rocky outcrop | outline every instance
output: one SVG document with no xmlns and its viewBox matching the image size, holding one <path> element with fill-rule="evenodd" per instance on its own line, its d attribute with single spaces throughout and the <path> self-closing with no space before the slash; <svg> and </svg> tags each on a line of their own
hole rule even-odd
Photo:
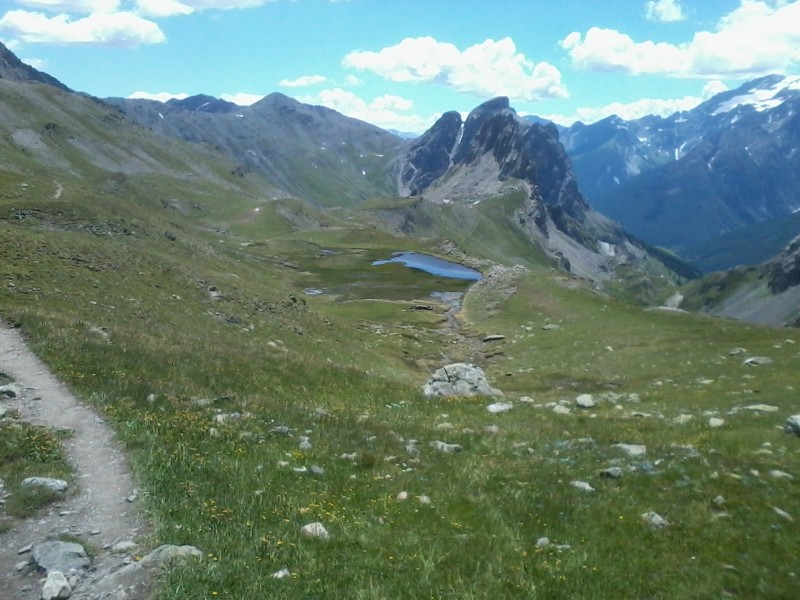
<svg viewBox="0 0 800 600">
<path fill-rule="evenodd" d="M 768 279 L 768 286 L 773 293 L 781 293 L 794 286 L 800 284 L 800 236 L 797 236 L 772 263 L 767 273 Z"/>
<path fill-rule="evenodd" d="M 435 371 L 433 375 L 422 389 L 425 397 L 450 396 L 502 396 L 503 392 L 490 386 L 483 370 L 479 367 L 463 363 L 455 363 L 443 367 Z"/>
<path fill-rule="evenodd" d="M 23 62 L 4 45 L 0 42 L 0 79 L 19 82 L 25 82 L 42 83 L 53 86 L 65 91 L 71 91 L 69 88 L 55 78 L 32 67 Z"/>
</svg>

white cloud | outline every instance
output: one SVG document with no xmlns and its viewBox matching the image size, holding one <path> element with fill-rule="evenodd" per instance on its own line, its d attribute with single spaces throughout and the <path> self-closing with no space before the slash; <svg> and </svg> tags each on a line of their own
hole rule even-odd
<svg viewBox="0 0 800 600">
<path fill-rule="evenodd" d="M 0 33 L 17 40 L 28 43 L 89 44 L 119 47 L 134 47 L 144 44 L 152 44 L 164 42 L 166 38 L 158 25 L 129 12 L 97 13 L 75 20 L 65 14 L 49 17 L 42 13 L 19 10 L 6 12 L 0 20 Z"/>
<path fill-rule="evenodd" d="M 45 60 L 36 58 L 21 58 L 22 62 L 38 70 L 42 71 L 46 68 L 48 63 Z"/>
<path fill-rule="evenodd" d="M 345 79 L 345 85 L 353 87 L 357 87 L 363 85 L 365 81 L 349 73 Z"/>
<path fill-rule="evenodd" d="M 175 0 L 137 0 L 137 13 L 141 15 L 156 18 L 161 18 L 180 15 L 187 15 L 193 13 L 194 9 L 186 3 Z"/>
<path fill-rule="evenodd" d="M 181 100 L 189 97 L 188 93 L 178 93 L 176 94 L 168 92 L 151 93 L 143 91 L 137 91 L 127 97 L 130 99 L 142 99 L 158 101 L 164 103 L 172 99 L 176 99 Z"/>
<path fill-rule="evenodd" d="M 462 92 L 472 93 L 482 97 L 507 96 L 515 100 L 529 101 L 547 98 L 563 98 L 568 96 L 566 88 L 561 81 L 561 74 L 555 67 L 545 62 L 535 63 L 518 52 L 512 39 L 507 37 L 498 41 L 490 39 L 461 51 L 455 45 L 438 41 L 431 37 L 406 38 L 397 45 L 384 48 L 378 52 L 366 51 L 352 51 L 342 60 L 345 67 L 371 71 L 387 79 L 398 82 L 418 82 L 443 84 Z"/>
<path fill-rule="evenodd" d="M 249 94 L 239 92 L 241 93 L 229 94 L 222 94 L 221 99 L 242 106 L 249 106 L 259 101 L 264 98 L 264 95 Z"/>
<path fill-rule="evenodd" d="M 685 16 L 682 8 L 678 0 L 651 0 L 646 3 L 646 18 L 649 20 L 663 22 L 674 22 L 684 20 Z"/>
<path fill-rule="evenodd" d="M 593 27 L 584 36 L 577 32 L 571 33 L 561 41 L 561 46 L 567 50 L 576 66 L 595 71 L 619 71 L 634 74 L 659 74 L 687 78 L 746 78 L 777 72 L 785 72 L 800 63 L 800 0 L 740 0 L 740 6 L 719 20 L 714 32 L 702 31 L 695 33 L 691 41 L 677 45 L 650 41 L 636 42 L 629 36 L 616 30 Z"/>
<path fill-rule="evenodd" d="M 707 82 L 702 89 L 700 96 L 687 96 L 675 99 L 661 99 L 645 98 L 629 103 L 613 103 L 600 107 L 579 107 L 573 115 L 539 115 L 561 125 L 568 126 L 578 121 L 588 124 L 596 122 L 612 115 L 616 115 L 626 120 L 632 120 L 651 115 L 667 117 L 677 112 L 691 110 L 720 92 L 727 91 L 727 86 L 719 80 Z"/>
<path fill-rule="evenodd" d="M 293 88 L 298 87 L 306 87 L 320 84 L 327 81 L 326 77 L 319 75 L 310 75 L 308 76 L 302 76 L 292 80 L 283 79 L 279 83 L 280 86 Z"/>
<path fill-rule="evenodd" d="M 87 13 L 113 13 L 118 11 L 120 4 L 119 0 L 16 0 L 16 4 L 30 8 L 46 10 L 53 12 L 66 13 L 70 12 Z"/>
<path fill-rule="evenodd" d="M 365 121 L 383 128 L 413 133 L 421 133 L 431 126 L 440 115 L 434 115 L 426 117 L 408 113 L 413 107 L 413 101 L 394 95 L 384 95 L 374 99 L 368 103 L 351 92 L 338 88 L 323 90 L 312 96 L 305 96 L 296 98 L 301 102 L 316 105 L 321 105 L 335 110 L 347 116 Z"/>
</svg>

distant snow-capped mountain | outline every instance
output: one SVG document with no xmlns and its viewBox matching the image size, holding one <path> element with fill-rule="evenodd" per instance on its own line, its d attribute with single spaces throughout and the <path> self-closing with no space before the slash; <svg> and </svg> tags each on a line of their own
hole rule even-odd
<svg viewBox="0 0 800 600">
<path fill-rule="evenodd" d="M 562 142 L 571 158 L 582 192 L 597 209 L 620 222 L 630 231 L 650 243 L 668 247 L 701 266 L 709 267 L 709 257 L 703 255 L 703 247 L 718 237 L 764 221 L 777 220 L 800 210 L 800 76 L 787 77 L 772 75 L 749 82 L 736 89 L 720 93 L 692 110 L 676 113 L 666 118 L 651 116 L 629 121 L 613 116 L 590 125 L 579 123 L 560 130 Z M 751 256 L 749 262 L 760 262 L 770 257 L 788 242 L 787 232 L 762 254 Z M 717 255 L 712 262 L 715 268 L 735 266 Z"/>
</svg>

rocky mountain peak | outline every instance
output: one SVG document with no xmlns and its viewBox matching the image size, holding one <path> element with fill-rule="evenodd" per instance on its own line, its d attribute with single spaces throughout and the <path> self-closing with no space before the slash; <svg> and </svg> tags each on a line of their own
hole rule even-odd
<svg viewBox="0 0 800 600">
<path fill-rule="evenodd" d="M 791 287 L 800 284 L 800 236 L 796 236 L 784 250 L 779 257 L 774 260 L 768 270 L 768 283 L 770 290 L 774 293 L 779 293 L 785 291 Z"/>
<path fill-rule="evenodd" d="M 215 97 L 203 94 L 198 94 L 181 100 L 175 99 L 169 100 L 167 104 L 186 110 L 193 112 L 222 113 L 230 113 L 240 108 L 238 105 Z"/>
<path fill-rule="evenodd" d="M 71 91 L 70 89 L 55 78 L 32 67 L 24 63 L 12 52 L 4 45 L 0 42 L 0 79 L 21 82 L 36 82 L 51 85 L 65 91 Z"/>
</svg>

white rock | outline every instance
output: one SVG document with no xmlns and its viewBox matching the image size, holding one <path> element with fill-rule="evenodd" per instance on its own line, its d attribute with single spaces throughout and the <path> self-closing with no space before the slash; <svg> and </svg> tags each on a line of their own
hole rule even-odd
<svg viewBox="0 0 800 600">
<path fill-rule="evenodd" d="M 772 358 L 763 356 L 752 356 L 754 357 L 749 357 L 744 360 L 742 364 L 754 366 L 766 365 L 770 364 L 774 362 Z"/>
<path fill-rule="evenodd" d="M 487 406 L 486 409 L 489 413 L 496 414 L 505 412 L 509 411 L 513 408 L 513 404 L 508 402 L 497 402 Z"/>
<path fill-rule="evenodd" d="M 545 548 L 550 547 L 551 543 L 548 537 L 539 537 L 536 542 L 536 546 L 539 548 Z"/>
<path fill-rule="evenodd" d="M 398 501 L 404 501 L 408 499 L 409 495 L 407 491 L 402 491 L 397 494 L 396 499 Z"/>
<path fill-rule="evenodd" d="M 421 495 L 417 497 L 418 502 L 423 505 L 429 505 L 431 504 L 431 500 L 429 496 L 425 495 Z"/>
<path fill-rule="evenodd" d="M 654 529 L 662 529 L 668 527 L 669 525 L 668 521 L 655 512 L 650 511 L 641 515 L 642 520 L 650 527 Z"/>
<path fill-rule="evenodd" d="M 779 470 L 775 469 L 770 471 L 770 476 L 777 479 L 782 479 L 793 480 L 794 476 L 786 472 Z"/>
<path fill-rule="evenodd" d="M 565 406 L 561 405 L 555 405 L 557 406 L 553 407 L 553 412 L 557 414 L 564 415 L 571 414 L 571 409 Z"/>
<path fill-rule="evenodd" d="M 799 414 L 788 417 L 784 425 L 784 430 L 786 433 L 793 434 L 800 437 L 800 414 Z"/>
<path fill-rule="evenodd" d="M 792 516 L 790 514 L 783 510 L 777 507 L 773 506 L 773 511 L 779 516 L 789 521 L 793 522 L 794 520 Z"/>
<path fill-rule="evenodd" d="M 587 409 L 594 408 L 596 404 L 591 394 L 582 394 L 577 397 L 575 402 L 578 407 L 583 409 Z"/>
<path fill-rule="evenodd" d="M 137 543 L 130 540 L 126 540 L 115 543 L 110 549 L 112 553 L 124 553 L 132 550 L 139 545 Z"/>
<path fill-rule="evenodd" d="M 611 447 L 620 449 L 622 451 L 630 457 L 635 458 L 643 456 L 646 454 L 646 446 L 642 445 L 622 443 L 618 443 L 611 446 Z"/>
<path fill-rule="evenodd" d="M 68 484 L 66 481 L 59 479 L 39 477 L 30 477 L 23 480 L 22 485 L 24 487 L 32 487 L 36 486 L 43 487 L 51 491 L 58 493 L 62 493 L 67 490 Z"/>
<path fill-rule="evenodd" d="M 271 578 L 276 579 L 281 579 L 286 578 L 291 576 L 291 572 L 288 569 L 284 568 L 276 572 L 271 575 Z"/>
<path fill-rule="evenodd" d="M 590 484 L 584 481 L 575 480 L 570 482 L 571 486 L 582 491 L 589 492 L 593 492 L 596 490 Z"/>
<path fill-rule="evenodd" d="M 440 452 L 445 453 L 456 453 L 462 451 L 462 446 L 458 444 L 452 444 L 437 440 L 435 440 L 430 443 L 431 447 Z"/>
<path fill-rule="evenodd" d="M 741 410 L 747 410 L 755 412 L 775 412 L 780 409 L 776 406 L 771 405 L 760 403 L 762 404 L 757 404 L 749 405 L 742 407 Z"/>
<path fill-rule="evenodd" d="M 66 600 L 71 596 L 72 590 L 66 577 L 59 571 L 50 571 L 42 589 L 41 596 L 41 600 Z"/>
<path fill-rule="evenodd" d="M 314 522 L 306 525 L 301 528 L 301 533 L 304 537 L 320 539 L 326 540 L 330 538 L 330 534 L 321 522 Z"/>
<path fill-rule="evenodd" d="M 712 428 L 717 428 L 722 427 L 725 423 L 724 419 L 716 417 L 711 417 L 708 422 L 708 425 Z"/>
<path fill-rule="evenodd" d="M 680 425 L 685 424 L 689 422 L 693 419 L 693 416 L 688 414 L 682 414 L 677 417 L 673 419 L 673 422 Z"/>
</svg>

